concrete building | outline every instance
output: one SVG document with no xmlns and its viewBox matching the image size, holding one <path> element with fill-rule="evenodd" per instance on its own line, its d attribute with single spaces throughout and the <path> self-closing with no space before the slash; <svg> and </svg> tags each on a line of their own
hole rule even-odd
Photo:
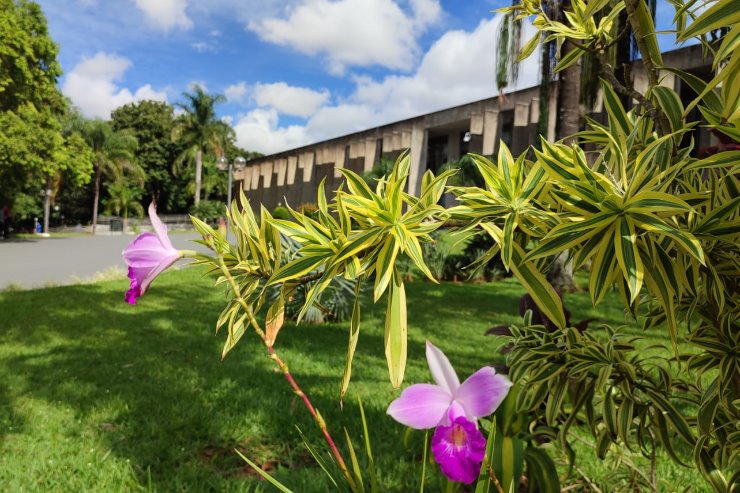
<svg viewBox="0 0 740 493">
<path fill-rule="evenodd" d="M 235 173 L 236 187 L 242 187 L 256 211 L 261 203 L 270 210 L 287 203 L 294 207 L 304 203 L 315 203 L 318 184 L 326 177 L 326 193 L 336 190 L 342 179 L 338 168 L 345 167 L 359 173 L 368 172 L 383 156 L 394 160 L 404 149 L 410 149 L 411 166 L 408 186 L 410 191 L 418 193 L 421 177 L 428 168 L 436 172 L 444 163 L 457 160 L 464 154 L 470 152 L 486 155 L 496 155 L 499 141 L 504 141 L 516 156 L 538 140 L 537 127 L 540 112 L 539 87 L 534 87 L 441 110 L 251 160 L 244 169 Z M 706 80 L 711 77 L 711 59 L 704 58 L 701 47 L 697 45 L 663 53 L 664 65 L 690 72 Z M 684 101 L 690 101 L 695 94 L 671 72 L 663 72 L 662 84 L 677 91 Z M 634 86 L 642 93 L 648 84 L 640 61 L 633 65 Z M 556 94 L 552 94 L 549 103 L 548 139 L 554 138 Z M 697 141 L 697 148 L 709 145 L 711 137 L 705 129 L 697 129 L 694 136 Z M 600 121 L 604 119 L 601 94 L 589 114 Z"/>
</svg>

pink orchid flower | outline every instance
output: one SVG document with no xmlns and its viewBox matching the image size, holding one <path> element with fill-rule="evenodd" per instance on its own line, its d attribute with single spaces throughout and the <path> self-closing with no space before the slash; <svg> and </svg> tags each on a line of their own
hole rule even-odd
<svg viewBox="0 0 740 493">
<path fill-rule="evenodd" d="M 123 252 L 123 258 L 128 266 L 128 276 L 130 280 L 130 288 L 124 297 L 129 304 L 136 304 L 137 298 L 144 294 L 151 283 L 159 274 L 172 265 L 183 256 L 184 252 L 174 249 L 167 234 L 167 226 L 157 217 L 155 205 L 151 203 L 148 210 L 149 216 L 156 233 L 146 232 L 139 235 L 129 243 Z"/>
<path fill-rule="evenodd" d="M 416 429 L 436 428 L 432 440 L 432 452 L 443 473 L 451 480 L 471 484 L 478 476 L 485 451 L 486 441 L 477 427 L 477 419 L 492 414 L 505 398 L 512 384 L 507 378 L 496 374 L 493 367 L 482 367 L 461 384 L 454 369 L 443 352 L 427 341 L 426 346 L 426 356 L 435 384 L 416 384 L 406 388 L 388 407 L 387 413 L 400 423 Z"/>
</svg>

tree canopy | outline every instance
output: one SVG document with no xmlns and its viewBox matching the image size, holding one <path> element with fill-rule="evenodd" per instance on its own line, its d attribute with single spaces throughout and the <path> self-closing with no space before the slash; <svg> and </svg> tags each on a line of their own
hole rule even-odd
<svg viewBox="0 0 740 493">
<path fill-rule="evenodd" d="M 72 133 L 64 133 L 61 121 L 68 112 L 68 104 L 55 85 L 62 71 L 57 61 L 58 48 L 49 35 L 45 18 L 38 4 L 22 0 L 0 0 L 0 128 L 4 129 L 0 135 L 0 182 L 4 184 L 0 191 L 0 203 L 12 205 L 19 194 L 34 195 L 64 173 L 77 187 L 89 181 L 92 166 L 91 155 L 80 138 Z"/>
</svg>

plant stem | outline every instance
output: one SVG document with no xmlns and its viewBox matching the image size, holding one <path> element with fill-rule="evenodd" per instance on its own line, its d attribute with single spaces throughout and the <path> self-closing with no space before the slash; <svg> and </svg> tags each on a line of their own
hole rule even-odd
<svg viewBox="0 0 740 493">
<path fill-rule="evenodd" d="M 497 489 L 499 493 L 504 493 L 503 489 L 501 485 L 496 476 L 488 457 L 484 456 L 484 464 L 488 472 L 490 477 Z"/>
<path fill-rule="evenodd" d="M 276 353 L 271 343 L 267 338 L 265 333 L 259 325 L 255 317 L 252 309 L 241 296 L 239 287 L 224 262 L 223 258 L 223 254 L 219 253 L 217 257 L 220 269 L 231 286 L 234 293 L 235 298 L 245 311 L 250 320 L 250 323 L 265 345 L 269 356 L 283 373 L 286 379 L 289 383 L 295 394 L 301 398 L 305 406 L 320 429 L 339 467 L 346 479 L 352 490 L 356 489 L 355 483 L 340 452 L 330 434 L 323 418 L 320 414 L 314 407 L 308 397 L 302 390 L 290 372 L 288 367 Z"/>
</svg>

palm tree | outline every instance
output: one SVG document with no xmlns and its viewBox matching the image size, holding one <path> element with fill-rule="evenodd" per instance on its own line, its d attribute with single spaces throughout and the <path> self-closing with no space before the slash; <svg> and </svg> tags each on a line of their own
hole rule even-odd
<svg viewBox="0 0 740 493">
<path fill-rule="evenodd" d="M 108 214 L 113 213 L 117 215 L 123 215 L 123 231 L 127 231 L 129 213 L 131 212 L 138 217 L 142 217 L 144 213 L 144 209 L 140 202 L 142 194 L 142 189 L 135 185 L 130 183 L 127 179 L 124 178 L 112 183 L 107 187 L 110 197 L 105 203 L 105 209 Z"/>
<path fill-rule="evenodd" d="M 214 108 L 216 104 L 226 100 L 222 95 L 209 95 L 199 86 L 195 86 L 192 93 L 182 93 L 187 102 L 176 105 L 184 110 L 184 114 L 178 118 L 173 129 L 173 140 L 183 145 L 184 149 L 176 161 L 176 166 L 195 161 L 195 178 L 194 205 L 198 206 L 200 199 L 201 183 L 204 153 L 209 150 L 218 153 L 223 146 L 224 141 L 233 131 L 229 125 L 217 119 Z"/>
<path fill-rule="evenodd" d="M 97 223 L 101 178 L 104 174 L 113 177 L 115 181 L 127 173 L 143 181 L 143 170 L 134 162 L 134 153 L 138 146 L 137 140 L 129 130 L 114 131 L 108 122 L 101 120 L 90 120 L 82 123 L 80 130 L 81 134 L 94 154 L 94 169 L 95 173 L 92 230 L 95 234 Z"/>
</svg>

